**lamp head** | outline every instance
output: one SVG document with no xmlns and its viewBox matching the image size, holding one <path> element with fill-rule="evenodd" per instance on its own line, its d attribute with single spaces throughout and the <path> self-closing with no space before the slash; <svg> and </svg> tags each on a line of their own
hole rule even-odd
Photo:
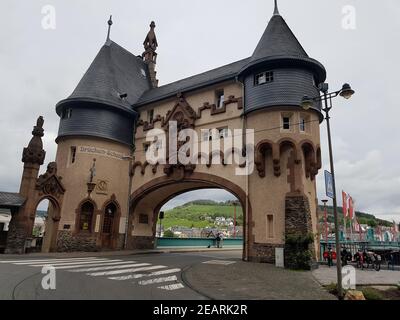
<svg viewBox="0 0 400 320">
<path fill-rule="evenodd" d="M 305 110 L 309 110 L 313 105 L 313 99 L 309 98 L 311 97 L 305 96 L 302 99 L 301 103 L 301 107 Z"/>
<path fill-rule="evenodd" d="M 346 99 L 350 99 L 354 94 L 355 92 L 351 87 L 349 84 L 345 83 L 342 88 L 341 93 L 340 91 L 340 96 L 341 96 Z"/>
</svg>

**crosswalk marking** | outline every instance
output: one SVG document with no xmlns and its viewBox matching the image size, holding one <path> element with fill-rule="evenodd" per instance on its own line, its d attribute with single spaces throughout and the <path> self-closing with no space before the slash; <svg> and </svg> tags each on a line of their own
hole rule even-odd
<svg viewBox="0 0 400 320">
<path fill-rule="evenodd" d="M 124 262 L 126 263 L 122 265 L 112 266 L 108 266 L 91 268 L 87 268 L 75 270 L 71 270 L 70 272 L 88 272 L 105 270 L 122 269 L 124 269 L 134 267 L 139 267 L 148 266 L 151 264 L 145 263 L 132 263 Z"/>
<path fill-rule="evenodd" d="M 94 261 L 85 261 L 83 262 L 71 262 L 53 263 L 46 263 L 36 264 L 32 264 L 29 266 L 37 267 L 41 267 L 49 265 L 54 266 L 59 266 L 66 265 L 64 266 L 71 265 L 78 265 L 92 264 L 93 262 Z M 96 260 L 95 262 L 106 262 L 111 260 L 104 259 L 102 260 Z M 112 260 L 115 261 L 122 261 L 120 260 Z"/>
<path fill-rule="evenodd" d="M 136 261 L 129 260 L 115 259 L 96 257 L 82 257 L 80 258 L 52 258 L 32 259 L 26 260 L 22 259 L 18 260 L 2 260 L 0 263 L 5 264 L 13 264 L 19 266 L 35 267 L 52 266 L 58 270 L 65 270 L 69 272 L 84 273 L 88 276 L 94 277 L 105 276 L 110 280 L 138 280 L 132 283 L 142 286 L 149 286 L 158 284 L 157 289 L 172 291 L 184 288 L 184 285 L 178 281 L 177 273 L 181 272 L 181 268 L 174 268 L 166 269 L 169 267 L 162 265 L 153 265 L 150 263 L 140 263 Z M 167 284 L 169 282 L 173 283 Z"/>
<path fill-rule="evenodd" d="M 47 259 L 43 259 L 37 260 L 39 259 L 29 260 L 21 260 L 23 259 L 17 260 L 4 260 L 0 261 L 0 263 L 39 263 L 55 261 L 68 261 L 93 260 L 98 259 L 100 258 L 92 257 L 88 257 L 84 258 L 73 258 L 55 259 L 57 258 L 50 259 L 52 258 Z"/>
<path fill-rule="evenodd" d="M 177 281 L 177 277 L 175 276 L 170 276 L 168 277 L 162 277 L 148 280 L 144 280 L 137 282 L 141 285 L 147 285 L 156 283 L 169 282 L 173 281 Z"/>
<path fill-rule="evenodd" d="M 106 266 L 119 265 L 128 263 L 127 261 L 122 261 L 118 262 L 112 262 L 98 263 L 90 264 L 82 266 L 82 265 L 63 266 L 58 266 L 54 268 L 56 269 L 73 269 L 85 267 L 85 268 L 92 267 Z M 134 261 L 129 261 L 129 263 L 134 263 L 136 262 Z M 71 270 L 71 272 L 76 272 L 76 270 Z M 112 261 L 114 260 L 110 260 L 108 261 Z"/>
<path fill-rule="evenodd" d="M 170 269 L 152 272 L 147 274 L 135 274 L 124 276 L 113 277 L 109 277 L 109 279 L 114 280 L 122 281 L 123 280 L 137 279 L 145 277 L 149 277 L 163 275 L 172 273 L 176 273 L 181 271 L 181 269 L 177 268 L 175 269 Z"/>
<path fill-rule="evenodd" d="M 231 261 L 217 260 L 208 260 L 210 261 L 201 262 L 204 264 L 209 264 L 224 265 L 228 265 L 236 263 L 235 261 Z"/>
<path fill-rule="evenodd" d="M 184 288 L 184 285 L 180 283 L 175 283 L 177 284 L 172 284 L 164 286 L 156 287 L 159 289 L 166 290 L 170 291 L 179 289 Z"/>
<path fill-rule="evenodd" d="M 87 274 L 87 275 L 94 276 L 103 276 L 119 274 L 128 273 L 133 273 L 139 271 L 155 270 L 156 269 L 167 268 L 164 266 L 153 266 L 149 267 L 144 267 L 134 268 L 119 270 L 102 272 L 88 273 Z M 149 265 L 151 264 L 146 264 Z"/>
</svg>

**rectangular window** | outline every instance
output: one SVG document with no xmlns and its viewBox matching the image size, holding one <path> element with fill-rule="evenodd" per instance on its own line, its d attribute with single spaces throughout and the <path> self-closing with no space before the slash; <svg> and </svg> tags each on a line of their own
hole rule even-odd
<svg viewBox="0 0 400 320">
<path fill-rule="evenodd" d="M 152 109 L 150 110 L 148 110 L 147 114 L 148 122 L 151 123 L 153 121 L 154 117 L 154 110 Z"/>
<path fill-rule="evenodd" d="M 290 128 L 290 117 L 285 116 L 282 118 L 283 122 L 283 129 L 285 130 L 289 130 Z"/>
<path fill-rule="evenodd" d="M 306 121 L 304 117 L 300 117 L 300 121 L 299 126 L 300 132 L 305 132 L 306 130 Z"/>
<path fill-rule="evenodd" d="M 268 234 L 268 238 L 274 238 L 274 228 L 273 215 L 267 215 L 267 226 Z"/>
<path fill-rule="evenodd" d="M 223 108 L 224 106 L 224 91 L 222 90 L 220 90 L 216 92 L 216 108 L 219 109 Z"/>
<path fill-rule="evenodd" d="M 71 148 L 71 157 L 70 155 L 71 164 L 75 163 L 76 159 L 76 152 L 77 148 L 74 146 L 72 147 Z"/>
<path fill-rule="evenodd" d="M 264 72 L 260 73 L 255 76 L 254 84 L 257 85 L 261 85 L 267 83 L 273 82 L 274 78 L 273 73 L 272 71 L 267 71 L 269 72 Z"/>
<path fill-rule="evenodd" d="M 148 215 L 144 214 L 140 214 L 139 217 L 139 223 L 142 224 L 148 224 L 149 220 L 148 222 Z"/>
</svg>

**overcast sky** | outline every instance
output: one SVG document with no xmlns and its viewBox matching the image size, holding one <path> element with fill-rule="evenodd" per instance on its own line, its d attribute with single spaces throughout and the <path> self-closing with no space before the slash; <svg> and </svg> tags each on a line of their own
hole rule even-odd
<svg viewBox="0 0 400 320">
<path fill-rule="evenodd" d="M 122 1 L 88 0 L 48 1 L 2 0 L 0 6 L 2 12 L 0 34 L 0 88 L 1 92 L 0 141 L 0 191 L 18 191 L 22 170 L 21 155 L 30 138 L 32 127 L 40 114 L 45 118 L 44 148 L 47 152 L 46 163 L 55 159 L 58 118 L 54 110 L 55 104 L 71 93 L 105 41 L 108 17 L 112 13 L 114 22 L 111 34 L 113 40 L 135 54 L 142 54 L 142 44 L 151 20 L 157 21 L 156 32 L 159 44 L 157 70 L 161 85 L 189 76 L 250 56 L 255 48 L 273 12 L 273 0 L 210 0 L 194 1 L 184 0 Z M 336 90 L 345 82 L 350 82 L 357 94 L 350 100 L 336 99 L 332 116 L 332 126 L 338 193 L 343 189 L 355 197 L 357 209 L 375 214 L 383 218 L 400 220 L 400 157 L 398 124 L 400 120 L 398 79 L 399 67 L 400 4 L 398 0 L 367 1 L 345 0 L 326 1 L 314 0 L 279 0 L 279 10 L 309 55 L 323 63 L 327 70 L 330 87 Z M 202 191 L 175 199 L 171 206 L 191 199 L 208 197 L 223 201 L 229 197 L 224 192 Z M 46 5 L 54 6 L 56 15 L 56 28 L 44 30 L 42 8 Z M 355 8 L 355 29 L 343 29 L 343 8 L 349 5 Z M 328 169 L 326 126 L 321 124 L 324 169 Z M 319 198 L 324 198 L 323 170 L 318 177 Z"/>
</svg>

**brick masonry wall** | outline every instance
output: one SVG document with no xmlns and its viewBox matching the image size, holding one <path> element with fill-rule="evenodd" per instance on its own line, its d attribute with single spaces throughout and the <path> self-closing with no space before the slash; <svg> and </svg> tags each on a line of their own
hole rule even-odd
<svg viewBox="0 0 400 320">
<path fill-rule="evenodd" d="M 96 241 L 97 240 L 95 235 L 87 234 L 77 234 L 73 235 L 71 231 L 62 230 L 58 232 L 57 241 L 57 252 L 71 252 L 80 251 L 89 252 L 100 251 L 100 248 L 97 246 Z"/>
<path fill-rule="evenodd" d="M 270 263 L 275 264 L 275 248 L 281 248 L 284 246 L 280 244 L 266 244 L 254 243 L 251 248 L 248 260 L 252 262 L 266 263 Z"/>
<path fill-rule="evenodd" d="M 312 226 L 311 213 L 309 203 L 307 197 L 302 194 L 293 193 L 295 194 L 287 194 L 285 202 L 285 235 L 294 234 L 300 234 L 304 236 L 308 234 L 312 233 Z M 309 249 L 312 253 L 313 260 L 311 263 L 313 264 L 315 257 L 315 252 L 314 245 L 310 243 Z M 290 254 L 288 247 L 285 247 L 285 267 L 286 265 L 287 255 Z"/>
<path fill-rule="evenodd" d="M 133 249 L 154 249 L 155 245 L 155 241 L 154 237 L 138 236 L 132 236 L 134 237 L 130 237 L 128 240 L 127 248 L 132 250 Z"/>
</svg>

